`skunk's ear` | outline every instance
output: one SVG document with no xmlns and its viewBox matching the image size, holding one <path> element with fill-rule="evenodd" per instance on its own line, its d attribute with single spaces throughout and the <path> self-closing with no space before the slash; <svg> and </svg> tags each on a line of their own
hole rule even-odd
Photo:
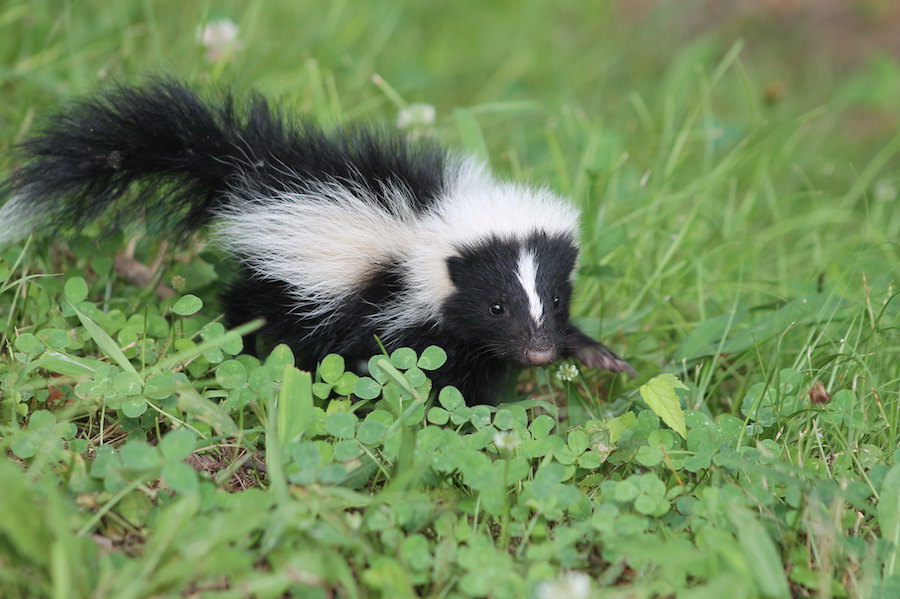
<svg viewBox="0 0 900 599">
<path fill-rule="evenodd" d="M 463 258 L 455 255 L 452 255 L 446 258 L 446 263 L 449 276 L 454 285 L 459 286 L 461 280 L 465 278 L 468 267 L 467 261 Z"/>
<path fill-rule="evenodd" d="M 636 376 L 635 370 L 606 346 L 586 335 L 575 326 L 570 324 L 568 333 L 565 338 L 565 347 L 563 351 L 563 355 L 571 355 L 575 357 L 583 364 L 588 367 L 604 369 L 613 372 L 625 372 L 632 376 Z"/>
</svg>

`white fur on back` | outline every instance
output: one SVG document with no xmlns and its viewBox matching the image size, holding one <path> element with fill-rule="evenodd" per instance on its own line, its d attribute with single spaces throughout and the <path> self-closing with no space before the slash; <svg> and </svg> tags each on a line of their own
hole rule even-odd
<svg viewBox="0 0 900 599">
<path fill-rule="evenodd" d="M 464 246 L 492 237 L 504 239 L 521 239 L 540 231 L 553 235 L 576 235 L 578 226 L 578 211 L 551 191 L 508 182 L 496 181 L 481 163 L 470 159 L 451 164 L 452 176 L 447 196 L 439 203 L 433 217 L 445 236 L 455 245 Z"/>
<path fill-rule="evenodd" d="M 234 198 L 233 203 L 219 212 L 221 225 L 219 237 L 225 246 L 246 260 L 262 276 L 289 282 L 297 299 L 313 301 L 317 306 L 314 315 L 326 315 L 335 310 L 346 297 L 357 291 L 369 275 L 404 253 L 416 238 L 416 227 L 409 203 L 400 194 L 389 191 L 389 208 L 383 208 L 367 197 L 365 190 L 332 183 L 301 193 L 285 193 L 250 203 L 244 198 Z"/>
<path fill-rule="evenodd" d="M 550 191 L 495 181 L 482 165 L 472 160 L 450 162 L 445 193 L 425 213 L 415 214 L 414 203 L 404 189 L 383 189 L 382 194 L 388 201 L 377 202 L 367 190 L 338 183 L 324 183 L 311 190 L 249 201 L 236 190 L 233 203 L 219 212 L 221 243 L 248 262 L 261 276 L 287 281 L 298 300 L 313 302 L 323 323 L 377 271 L 392 263 L 400 263 L 406 289 L 373 317 L 386 342 L 406 327 L 419 325 L 430 319 L 439 320 L 442 303 L 454 290 L 447 271 L 446 259 L 458 253 L 460 249 L 494 237 L 506 240 L 523 240 L 537 232 L 576 238 L 578 211 Z"/>
</svg>

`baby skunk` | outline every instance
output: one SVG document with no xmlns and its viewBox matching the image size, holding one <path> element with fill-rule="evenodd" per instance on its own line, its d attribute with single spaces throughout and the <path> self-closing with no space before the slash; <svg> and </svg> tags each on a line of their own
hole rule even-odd
<svg viewBox="0 0 900 599">
<path fill-rule="evenodd" d="M 202 99 L 180 82 L 158 78 L 138 87 L 120 86 L 67 107 L 50 118 L 23 146 L 26 160 L 4 185 L 12 197 L 0 210 L 0 243 L 18 240 L 42 224 L 60 230 L 81 228 L 104 213 L 107 231 L 143 215 L 177 243 L 207 223 L 215 224 L 217 239 L 237 260 L 241 272 L 222 294 L 228 323 L 233 326 L 261 316 L 267 321 L 260 334 L 273 341 L 286 343 L 303 359 L 314 362 L 334 351 L 356 364 L 379 351 L 375 336 L 388 348 L 442 346 L 450 359 L 434 378 L 435 386 L 456 385 L 470 404 L 495 402 L 503 382 L 514 366 L 544 365 L 572 355 L 588 366 L 633 373 L 631 367 L 603 345 L 586 336 L 568 320 L 572 275 L 577 256 L 578 211 L 550 191 L 496 180 L 478 160 L 456 156 L 435 145 L 360 126 L 327 133 L 309 123 L 295 122 L 257 95 L 241 106 L 227 93 L 217 100 Z"/>
</svg>

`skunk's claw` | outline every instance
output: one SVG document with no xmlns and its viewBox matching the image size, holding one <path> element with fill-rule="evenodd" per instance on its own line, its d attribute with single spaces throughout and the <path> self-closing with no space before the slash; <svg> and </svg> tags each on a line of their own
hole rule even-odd
<svg viewBox="0 0 900 599">
<path fill-rule="evenodd" d="M 576 327 L 570 323 L 566 337 L 564 355 L 572 355 L 583 364 L 589 367 L 603 369 L 613 372 L 624 372 L 636 377 L 636 371 L 627 363 L 606 346 L 585 334 Z"/>
<path fill-rule="evenodd" d="M 626 362 L 606 347 L 598 343 L 594 346 L 584 346 L 577 349 L 574 352 L 575 357 L 583 364 L 588 367 L 604 369 L 616 373 L 623 372 L 627 373 L 631 376 L 636 376 L 636 372 L 631 365 Z"/>
</svg>

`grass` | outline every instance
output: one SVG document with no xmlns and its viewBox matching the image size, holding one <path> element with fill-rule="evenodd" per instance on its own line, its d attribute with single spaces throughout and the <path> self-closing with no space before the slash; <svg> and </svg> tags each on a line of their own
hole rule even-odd
<svg viewBox="0 0 900 599">
<path fill-rule="evenodd" d="M 8 458 L 0 462 L 0 594 L 4 597 L 416 597 L 892 597 L 900 593 L 900 397 L 898 149 L 891 111 L 899 99 L 896 61 L 879 56 L 839 71 L 774 37 L 739 40 L 724 25 L 688 39 L 664 6 L 638 22 L 624 17 L 612 2 L 585 9 L 580 2 L 330 3 L 327 8 L 290 2 L 194 3 L 149 0 L 138 3 L 7 2 L 0 4 L 0 147 L 4 172 L 15 164 L 13 148 L 42 112 L 109 79 L 132 80 L 147 72 L 168 72 L 281 97 L 293 110 L 325 122 L 364 120 L 391 122 L 408 102 L 431 103 L 438 119 L 422 131 L 462 149 L 488 156 L 495 169 L 513 178 L 545 183 L 569 196 L 583 210 L 584 248 L 573 310 L 586 330 L 622 350 L 642 376 L 635 382 L 586 371 L 565 382 L 554 367 L 525 374 L 515 396 L 498 408 L 466 407 L 452 389 L 430 395 L 427 373 L 442 361 L 438 351 L 373 358 L 373 378 L 357 379 L 336 356 L 308 375 L 282 347 L 262 361 L 240 354 L 240 337 L 221 326 L 215 298 L 223 257 L 199 245 L 176 251 L 145 235 L 134 246 L 137 261 L 162 264 L 151 284 L 136 286 L 115 273 L 113 261 L 135 232 L 96 243 L 88 232 L 64 243 L 39 237 L 0 250 L 0 445 Z M 661 373 L 678 376 L 686 439 L 664 425 L 639 388 Z M 210 63 L 195 38 L 199 23 L 225 15 L 239 24 L 241 49 Z M 153 293 L 159 281 L 178 292 L 166 300 Z"/>
</svg>

